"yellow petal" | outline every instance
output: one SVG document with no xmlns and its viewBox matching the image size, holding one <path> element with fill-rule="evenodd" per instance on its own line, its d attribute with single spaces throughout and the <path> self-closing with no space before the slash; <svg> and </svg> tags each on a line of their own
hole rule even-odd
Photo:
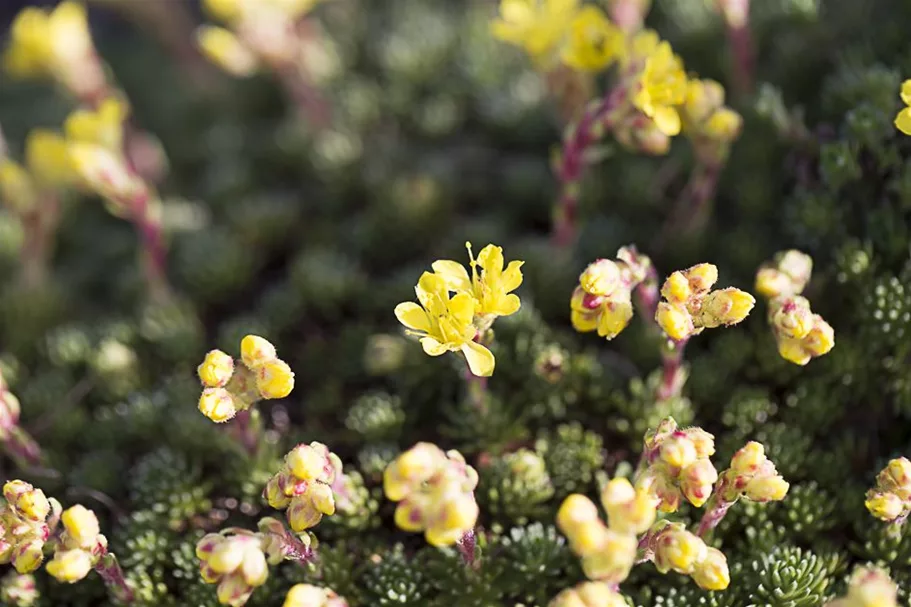
<svg viewBox="0 0 911 607">
<path fill-rule="evenodd" d="M 911 135 L 911 106 L 902 110 L 896 117 L 894 124 L 900 131 L 907 135 Z"/>
<path fill-rule="evenodd" d="M 508 316 L 520 310 L 521 302 L 518 296 L 514 294 L 510 294 L 500 299 L 494 313 L 500 316 Z"/>
<path fill-rule="evenodd" d="M 466 268 L 461 264 L 457 262 L 449 260 L 437 260 L 432 265 L 434 272 L 445 280 L 448 288 L 453 291 L 471 291 L 471 281 Z"/>
<path fill-rule="evenodd" d="M 461 349 L 465 356 L 472 374 L 483 377 L 488 377 L 492 375 L 495 367 L 495 359 L 493 353 L 482 345 L 472 341 L 465 343 Z"/>
<path fill-rule="evenodd" d="M 574 329 L 579 332 L 590 332 L 597 329 L 599 316 L 597 313 L 587 313 L 574 310 L 571 313 L 571 322 Z"/>
<path fill-rule="evenodd" d="M 681 119 L 676 109 L 669 106 L 658 106 L 654 110 L 653 120 L 661 132 L 669 136 L 675 136 L 680 133 L 681 127 Z"/>
<path fill-rule="evenodd" d="M 455 295 L 451 300 L 449 306 L 450 313 L 459 324 L 464 325 L 468 325 L 472 323 L 476 307 L 476 301 L 469 293 L 462 292 Z"/>
<path fill-rule="evenodd" d="M 901 98 L 903 102 L 907 105 L 911 106 L 911 79 L 910 79 L 903 82 L 901 90 Z"/>
<path fill-rule="evenodd" d="M 196 34 L 197 45 L 208 59 L 230 74 L 239 77 L 251 76 L 257 69 L 257 59 L 251 50 L 246 46 L 231 32 L 224 28 L 209 26 L 202 26 L 197 29 Z"/>
<path fill-rule="evenodd" d="M 426 332 L 430 331 L 430 323 L 424 308 L 413 302 L 404 302 L 397 305 L 395 309 L 396 318 L 404 325 L 410 329 Z"/>
<path fill-rule="evenodd" d="M 428 304 L 436 297 L 439 297 L 445 301 L 449 300 L 445 281 L 442 277 L 430 272 L 423 272 L 415 289 L 418 299 L 425 308 L 429 308 Z"/>
<path fill-rule="evenodd" d="M 496 246 L 492 244 L 487 244 L 479 253 L 477 259 L 477 264 L 487 272 L 499 274 L 503 272 L 504 258 L 502 251 L 502 247 Z"/>
<path fill-rule="evenodd" d="M 523 276 L 521 272 L 521 268 L 525 263 L 522 261 L 511 261 L 502 275 L 501 285 L 504 292 L 511 292 L 520 286 L 523 280 Z"/>
<path fill-rule="evenodd" d="M 436 339 L 430 336 L 421 338 L 420 342 L 425 352 L 426 353 L 431 356 L 438 356 L 443 354 L 448 351 L 447 346 Z"/>
</svg>

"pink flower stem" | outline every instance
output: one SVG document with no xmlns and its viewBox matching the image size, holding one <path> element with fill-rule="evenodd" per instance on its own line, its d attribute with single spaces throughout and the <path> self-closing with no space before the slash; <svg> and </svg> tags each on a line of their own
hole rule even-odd
<svg viewBox="0 0 911 607">
<path fill-rule="evenodd" d="M 628 92 L 625 87 L 620 86 L 609 91 L 605 97 L 589 105 L 577 123 L 569 128 L 565 135 L 560 159 L 556 170 L 561 186 L 561 191 L 556 208 L 552 237 L 554 244 L 562 248 L 570 246 L 575 239 L 577 230 L 577 216 L 580 182 L 587 163 L 585 155 L 592 145 L 602 137 L 605 132 L 613 126 L 615 112 L 627 98 Z"/>
<path fill-rule="evenodd" d="M 725 501 L 718 498 L 717 493 L 720 488 L 716 488 L 716 495 L 711 498 L 704 514 L 701 520 L 696 533 L 702 539 L 721 522 L 734 502 Z"/>
<path fill-rule="evenodd" d="M 23 467 L 28 466 L 41 466 L 43 458 L 39 444 L 27 432 L 18 425 L 10 426 L 6 431 L 7 435 L 3 443 L 3 447 L 6 452 Z"/>
<path fill-rule="evenodd" d="M 234 419 L 235 421 L 234 426 L 235 434 L 244 448 L 250 455 L 254 455 L 258 450 L 259 440 L 258 423 L 253 418 L 253 413 L 251 408 L 237 413 Z"/>
<path fill-rule="evenodd" d="M 95 566 L 95 570 L 104 581 L 106 585 L 116 599 L 124 603 L 131 604 L 134 599 L 134 595 L 133 591 L 127 583 L 122 570 L 114 554 L 112 553 L 105 553 Z"/>
<path fill-rule="evenodd" d="M 134 225 L 139 237 L 143 254 L 143 265 L 146 283 L 151 299 L 160 302 L 169 300 L 170 292 L 166 272 L 166 254 L 161 223 L 153 206 L 157 201 L 152 201 L 152 193 L 145 188 L 141 195 L 137 196 L 130 205 L 130 218 Z"/>
<path fill-rule="evenodd" d="M 466 566 L 474 569 L 477 565 L 477 541 L 476 534 L 474 529 L 470 529 L 457 541 L 457 548 Z"/>
<path fill-rule="evenodd" d="M 737 25 L 728 23 L 726 29 L 727 38 L 734 60 L 734 67 L 732 77 L 735 89 L 741 95 L 747 95 L 751 93 L 753 88 L 754 60 L 754 52 L 751 31 L 747 20 L 743 25 Z"/>
<path fill-rule="evenodd" d="M 685 379 L 683 368 L 683 352 L 688 339 L 677 341 L 670 340 L 667 346 L 662 349 L 662 359 L 663 367 L 661 379 L 661 383 L 658 388 L 656 395 L 658 401 L 662 401 L 679 395 L 683 387 Z"/>
</svg>

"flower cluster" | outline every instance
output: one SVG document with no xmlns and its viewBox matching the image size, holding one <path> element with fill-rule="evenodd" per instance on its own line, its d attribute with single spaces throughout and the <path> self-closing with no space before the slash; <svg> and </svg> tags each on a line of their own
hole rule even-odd
<svg viewBox="0 0 911 607">
<path fill-rule="evenodd" d="M 344 598 L 340 597 L 332 590 L 307 584 L 297 584 L 291 588 L 286 596 L 283 607 L 348 607 L 348 603 Z"/>
<path fill-rule="evenodd" d="M 877 518 L 887 522 L 902 524 L 911 513 L 911 460 L 902 457 L 891 460 L 887 466 L 877 475 L 876 486 L 867 491 L 865 504 L 870 513 Z"/>
<path fill-rule="evenodd" d="M 478 481 L 478 475 L 474 468 L 466 463 L 461 454 L 454 450 L 444 452 L 434 444 L 421 442 L 398 456 L 384 471 L 383 484 L 386 498 L 398 503 L 395 513 L 396 526 L 406 531 L 415 532 L 423 531 L 427 542 L 435 546 L 452 545 L 473 529 L 477 520 L 479 510 L 474 494 Z"/>
<path fill-rule="evenodd" d="M 679 429 L 673 418 L 667 418 L 660 423 L 657 428 L 646 433 L 643 458 L 646 468 L 637 478 L 636 486 L 657 498 L 659 509 L 664 512 L 676 512 L 684 498 L 698 508 L 706 503 L 711 495 L 713 485 L 718 478 L 718 473 L 709 458 L 715 453 L 714 436 L 698 427 Z"/>
<path fill-rule="evenodd" d="M 49 500 L 41 490 L 21 480 L 13 480 L 6 483 L 3 487 L 4 502 L 0 503 L 0 525 L 3 535 L 0 545 L 0 563 L 11 563 L 19 573 L 28 573 L 37 569 L 43 561 L 43 547 L 51 536 L 51 526 L 47 521 L 58 515 L 62 508 L 53 498 Z"/>
<path fill-rule="evenodd" d="M 53 558 L 46 566 L 47 572 L 61 582 L 72 583 L 84 579 L 93 568 L 97 565 L 107 549 L 107 540 L 100 532 L 100 526 L 95 513 L 80 505 L 76 505 L 63 512 L 60 518 L 64 528 L 57 541 Z"/>
<path fill-rule="evenodd" d="M 90 34 L 86 9 L 83 4 L 67 0 L 60 3 L 52 12 L 33 7 L 22 10 L 11 25 L 9 45 L 4 54 L 3 61 L 6 71 L 15 77 L 26 78 L 50 78 L 78 99 L 87 100 L 95 98 L 107 88 L 104 68 L 95 50 Z"/>
<path fill-rule="evenodd" d="M 809 281 L 812 271 L 812 259 L 801 251 L 790 250 L 777 253 L 772 261 L 761 265 L 756 277 L 756 291 L 769 300 L 768 321 L 774 334 L 780 355 L 787 360 L 799 365 L 806 365 L 811 359 L 828 353 L 834 346 L 834 329 L 819 315 L 812 312 L 809 301 L 800 295 Z"/>
<path fill-rule="evenodd" d="M 292 529 L 299 533 L 317 525 L 324 515 L 331 515 L 335 513 L 336 506 L 332 486 L 336 481 L 341 479 L 342 469 L 342 461 L 322 443 L 313 442 L 309 444 L 299 444 L 286 455 L 281 469 L 268 482 L 263 492 L 263 496 L 271 507 L 286 511 L 287 520 Z"/>
<path fill-rule="evenodd" d="M 893 582 L 885 571 L 877 567 L 863 566 L 856 569 L 852 574 L 849 581 L 848 592 L 845 597 L 826 603 L 825 607 L 898 607 L 898 586 Z"/>
<path fill-rule="evenodd" d="M 649 257 L 637 254 L 632 247 L 622 247 L 617 254 L 617 260 L 599 259 L 591 263 L 580 275 L 579 284 L 573 292 L 570 304 L 572 325 L 579 332 L 597 331 L 598 335 L 610 340 L 617 336 L 629 323 L 633 315 L 632 291 L 647 278 L 651 264 Z"/>
<path fill-rule="evenodd" d="M 720 550 L 707 546 L 700 537 L 688 531 L 682 523 L 673 523 L 666 520 L 658 521 L 648 535 L 647 550 L 653 554 L 653 562 L 660 573 L 671 571 L 690 576 L 699 587 L 708 590 L 725 590 L 731 581 L 726 557 Z"/>
<path fill-rule="evenodd" d="M 601 502 L 607 514 L 607 525 L 600 520 L 597 508 L 593 502 L 582 494 L 572 494 L 565 499 L 557 514 L 557 525 L 569 540 L 571 549 L 581 560 L 584 573 L 589 579 L 617 584 L 626 579 L 636 560 L 637 550 L 637 535 L 646 531 L 656 518 L 656 500 L 644 491 L 635 489 L 626 478 L 617 478 L 610 481 L 602 491 Z"/>
<path fill-rule="evenodd" d="M 217 65 L 234 76 L 249 76 L 263 64 L 279 70 L 286 66 L 299 64 L 304 45 L 296 25 L 320 0 L 205 0 L 204 7 L 213 17 L 226 24 L 230 29 L 213 26 L 202 26 L 197 31 L 197 41 L 204 54 Z"/>
<path fill-rule="evenodd" d="M 29 573 L 39 568 L 44 559 L 45 551 L 53 550 L 53 558 L 46 564 L 46 571 L 59 582 L 74 583 L 83 579 L 94 569 L 102 578 L 118 599 L 128 601 L 132 599 L 132 590 L 127 586 L 115 556 L 107 550 L 107 538 L 101 534 L 97 516 L 83 505 L 76 505 L 64 511 L 56 499 L 46 497 L 42 490 L 20 480 L 6 482 L 3 488 L 4 501 L 0 503 L 0 563 L 11 563 L 19 574 Z"/>
<path fill-rule="evenodd" d="M 511 315 L 520 309 L 520 299 L 512 292 L 520 286 L 523 279 L 521 271 L 522 261 L 513 261 L 504 267 L 505 263 L 502 248 L 491 244 L 484 247 L 475 259 L 471 252 L 471 243 L 466 243 L 469 253 L 471 273 L 460 263 L 448 260 L 439 260 L 433 263 L 433 273 L 423 272 L 415 289 L 419 304 L 404 301 L 395 307 L 396 318 L 408 329 L 408 333 L 419 337 L 424 351 L 431 356 L 438 356 L 448 352 L 462 352 L 473 375 L 485 377 L 492 375 L 495 365 L 494 355 L 481 343 L 496 317 Z"/>
<path fill-rule="evenodd" d="M 753 308 L 755 301 L 752 295 L 733 287 L 711 291 L 718 278 L 718 269 L 713 264 L 702 263 L 683 271 L 676 271 L 667 278 L 661 289 L 661 294 L 665 300 L 658 303 L 655 320 L 671 340 L 680 342 L 700 333 L 703 329 L 736 324 L 744 320 Z"/>
<path fill-rule="evenodd" d="M 0 580 L 0 599 L 5 604 L 15 607 L 30 607 L 36 603 L 39 597 L 36 581 L 34 576 L 30 574 L 20 574 L 12 570 Z"/>
<path fill-rule="evenodd" d="M 24 158 L 24 166 L 12 159 L 0 154 L 0 195 L 5 205 L 17 215 L 24 219 L 40 209 L 43 197 L 73 184 L 74 176 L 65 140 L 56 132 L 45 129 L 35 129 L 30 132 L 25 141 Z"/>
<path fill-rule="evenodd" d="M 687 85 L 686 97 L 681 109 L 683 128 L 696 148 L 697 154 L 707 159 L 723 159 L 728 152 L 729 144 L 737 138 L 741 131 L 743 119 L 736 111 L 725 105 L 725 92 L 723 86 L 716 81 L 708 79 L 690 79 Z"/>
<path fill-rule="evenodd" d="M 549 607 L 626 607 L 627 604 L 623 597 L 612 589 L 608 582 L 583 582 L 574 587 L 563 591 L 550 602 Z"/>
<path fill-rule="evenodd" d="M 782 501 L 788 492 L 789 484 L 777 471 L 773 462 L 766 457 L 763 445 L 754 441 L 750 441 L 732 456 L 730 468 L 721 473 L 716 493 L 719 500 L 725 502 L 735 502 L 741 497 L 756 502 Z"/>
<path fill-rule="evenodd" d="M 198 368 L 198 375 L 204 387 L 198 403 L 199 410 L 211 420 L 220 423 L 232 419 L 238 411 L 244 411 L 260 400 L 285 398 L 294 388 L 294 374 L 287 363 L 278 358 L 274 345 L 264 338 L 254 335 L 247 335 L 241 341 L 241 359 L 237 361 L 221 350 L 211 350 Z"/>
<path fill-rule="evenodd" d="M 196 555 L 200 560 L 200 573 L 203 580 L 210 584 L 217 584 L 217 598 L 221 604 L 236 607 L 244 605 L 256 588 L 264 584 L 269 577 L 268 563 L 264 549 L 264 537 L 260 534 L 237 528 L 229 528 L 217 533 L 206 534 L 196 545 Z"/>
<path fill-rule="evenodd" d="M 21 409 L 19 400 L 8 388 L 1 371 L 0 374 L 0 444 L 14 457 L 24 462 L 31 463 L 38 463 L 41 458 L 40 448 L 33 438 L 19 425 L 19 421 Z"/>
</svg>

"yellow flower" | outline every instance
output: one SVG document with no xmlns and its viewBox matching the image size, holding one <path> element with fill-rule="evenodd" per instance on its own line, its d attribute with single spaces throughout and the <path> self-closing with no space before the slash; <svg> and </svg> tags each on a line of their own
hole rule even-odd
<svg viewBox="0 0 911 607">
<path fill-rule="evenodd" d="M 286 456 L 285 460 L 292 474 L 297 478 L 306 481 L 311 481 L 318 478 L 323 472 L 326 464 L 326 458 L 315 448 L 310 445 L 304 444 L 300 444 L 290 451 Z"/>
<path fill-rule="evenodd" d="M 617 263 L 612 260 L 606 259 L 599 259 L 588 265 L 580 276 L 579 282 L 584 292 L 594 296 L 607 296 L 613 294 L 621 284 L 621 272 Z"/>
<path fill-rule="evenodd" d="M 96 110 L 82 109 L 76 110 L 69 115 L 64 124 L 64 129 L 68 142 L 73 142 L 95 144 L 113 152 L 121 152 L 123 143 L 123 123 L 129 112 L 128 104 L 122 99 L 117 97 L 108 97 L 101 102 Z"/>
<path fill-rule="evenodd" d="M 692 573 L 692 578 L 700 588 L 706 590 L 717 591 L 726 589 L 730 583 L 730 576 L 729 569 L 725 555 L 718 549 L 709 547 L 704 559 L 699 562 Z"/>
<path fill-rule="evenodd" d="M 46 519 L 51 509 L 50 504 L 43 491 L 22 480 L 14 480 L 6 482 L 3 488 L 3 496 L 9 504 L 15 508 L 18 514 L 27 519 L 38 522 Z"/>
<path fill-rule="evenodd" d="M 732 287 L 710 292 L 703 300 L 700 317 L 701 325 L 708 328 L 713 328 L 724 325 L 730 325 L 739 323 L 747 317 L 755 304 L 755 298 L 748 293 Z"/>
<path fill-rule="evenodd" d="M 46 12 L 37 8 L 26 8 L 19 13 L 13 22 L 9 31 L 10 43 L 4 55 L 4 66 L 9 73 L 17 77 L 31 77 L 44 75 L 47 71 L 47 66 L 52 53 L 52 43 L 49 35 L 48 16 Z"/>
<path fill-rule="evenodd" d="M 679 341 L 689 337 L 696 332 L 692 317 L 686 309 L 681 306 L 672 305 L 666 302 L 659 302 L 656 311 L 655 319 L 658 324 L 671 340 Z"/>
<path fill-rule="evenodd" d="M 230 31 L 221 27 L 209 26 L 202 26 L 196 30 L 196 41 L 202 53 L 214 63 L 232 75 L 239 77 L 250 76 L 257 70 L 258 64 L 255 54 L 246 46 Z"/>
<path fill-rule="evenodd" d="M 78 549 L 72 549 L 57 552 L 54 557 L 46 566 L 46 571 L 59 582 L 72 583 L 79 581 L 85 578 L 92 569 L 92 561 L 90 553 L 84 550 Z"/>
<path fill-rule="evenodd" d="M 706 122 L 704 128 L 706 135 L 714 139 L 722 141 L 732 141 L 738 136 L 741 130 L 743 122 L 741 115 L 732 109 L 727 107 L 722 107 L 713 113 Z"/>
<path fill-rule="evenodd" d="M 294 388 L 294 374 L 289 365 L 278 358 L 261 364 L 256 369 L 256 386 L 260 396 L 265 399 L 278 399 L 287 397 Z"/>
<path fill-rule="evenodd" d="M 655 559 L 656 568 L 662 573 L 673 570 L 679 573 L 688 575 L 692 573 L 698 563 L 705 559 L 708 549 L 703 540 L 694 534 L 683 529 L 672 528 L 663 536 L 659 538 Z"/>
<path fill-rule="evenodd" d="M 234 371 L 234 363 L 233 358 L 224 352 L 216 349 L 209 352 L 197 370 L 198 375 L 204 386 L 212 388 L 225 386 L 232 376 Z"/>
<path fill-rule="evenodd" d="M 911 79 L 903 82 L 900 95 L 903 102 L 907 106 L 899 112 L 894 121 L 895 125 L 899 130 L 907 135 L 911 135 Z"/>
<path fill-rule="evenodd" d="M 243 13 L 244 6 L 248 2 L 245 0 L 203 0 L 203 8 L 214 18 L 227 23 L 231 23 L 241 17 Z"/>
<path fill-rule="evenodd" d="M 625 42 L 623 34 L 607 17 L 601 9 L 594 5 L 585 5 L 571 22 L 568 44 L 563 50 L 562 59 L 564 63 L 577 70 L 596 72 L 607 68 L 622 54 Z"/>
<path fill-rule="evenodd" d="M 332 598 L 336 595 L 325 589 L 307 584 L 297 584 L 289 590 L 282 607 L 323 607 L 327 598 Z"/>
<path fill-rule="evenodd" d="M 81 505 L 75 505 L 62 513 L 61 520 L 69 538 L 81 548 L 88 549 L 93 548 L 100 533 L 100 528 L 98 520 L 95 513 Z"/>
<path fill-rule="evenodd" d="M 661 42 L 647 60 L 639 82 L 639 88 L 633 96 L 633 104 L 656 123 L 660 131 L 669 136 L 678 135 L 681 129 L 681 118 L 676 107 L 686 102 L 687 80 L 681 59 L 673 53 L 669 43 Z"/>
<path fill-rule="evenodd" d="M 563 591 L 554 598 L 548 607 L 624 607 L 628 605 L 621 595 L 613 591 L 607 582 L 599 581 L 592 582 L 588 581 L 579 584 L 575 587 Z"/>
<path fill-rule="evenodd" d="M 232 419 L 236 413 L 236 408 L 233 397 L 229 391 L 223 388 L 206 388 L 201 395 L 198 404 L 198 409 L 208 418 L 217 423 L 221 423 Z"/>
<path fill-rule="evenodd" d="M 252 369 L 268 361 L 275 360 L 277 357 L 276 349 L 273 344 L 264 338 L 254 335 L 246 335 L 241 342 L 241 356 L 243 361 L 246 366 Z"/>
<path fill-rule="evenodd" d="M 446 281 L 441 275 L 425 272 L 421 277 L 415 289 L 420 305 L 410 302 L 401 303 L 395 307 L 395 314 L 399 321 L 409 329 L 409 333 L 420 337 L 420 341 L 425 352 L 431 356 L 438 356 L 450 351 L 458 351 L 464 355 L 472 373 L 479 376 L 491 376 L 496 363 L 493 354 L 484 346 L 474 341 L 477 331 L 472 323 L 477 305 L 475 298 L 467 292 L 459 292 L 450 298 Z"/>
<path fill-rule="evenodd" d="M 16 546 L 12 553 L 12 563 L 17 572 L 21 574 L 29 573 L 36 570 L 40 565 L 44 558 L 43 550 L 44 542 L 41 540 L 35 539 Z"/>
<path fill-rule="evenodd" d="M 461 537 L 475 526 L 479 513 L 478 505 L 472 493 L 458 494 L 445 502 L 441 507 L 437 519 L 428 526 L 425 532 L 425 538 L 429 544 L 439 547 L 448 546 L 457 542 Z"/>
<path fill-rule="evenodd" d="M 545 64 L 549 62 L 563 40 L 578 9 L 579 0 L 500 0 L 500 17 L 491 24 L 492 33 L 498 39 L 524 48 L 535 62 Z"/>
<path fill-rule="evenodd" d="M 680 480 L 680 488 L 685 498 L 696 507 L 700 507 L 706 503 L 711 495 L 713 486 L 719 475 L 709 459 L 698 459 L 681 471 Z"/>
<path fill-rule="evenodd" d="M 38 183 L 46 187 L 61 187 L 72 183 L 75 179 L 75 174 L 65 139 L 56 132 L 44 129 L 34 129 L 28 135 L 25 145 L 25 160 L 31 174 Z"/>
<path fill-rule="evenodd" d="M 432 264 L 435 273 L 444 279 L 448 288 L 453 291 L 470 293 L 477 303 L 475 314 L 481 316 L 508 316 L 519 310 L 521 303 L 517 295 L 510 293 L 521 285 L 523 278 L 521 271 L 523 261 L 511 261 L 504 271 L 505 261 L 501 247 L 490 244 L 483 248 L 476 259 L 472 256 L 471 243 L 467 241 L 466 246 L 468 250 L 472 272 L 470 278 L 464 266 L 455 261 L 439 260 Z M 478 266 L 483 271 L 478 273 Z"/>
<path fill-rule="evenodd" d="M 31 175 L 22 165 L 6 158 L 0 158 L 0 198 L 5 206 L 10 207 L 18 213 L 24 213 L 34 208 L 38 200 L 38 191 Z"/>
</svg>

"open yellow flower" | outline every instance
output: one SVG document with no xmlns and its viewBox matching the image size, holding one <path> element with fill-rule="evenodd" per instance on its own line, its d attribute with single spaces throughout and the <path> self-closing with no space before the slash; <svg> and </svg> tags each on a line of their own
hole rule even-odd
<svg viewBox="0 0 911 607">
<path fill-rule="evenodd" d="M 894 122 L 896 127 L 901 131 L 907 135 L 911 135 L 911 79 L 903 82 L 901 89 L 900 95 L 903 102 L 907 107 L 900 111 L 896 117 Z"/>
<path fill-rule="evenodd" d="M 579 5 L 579 0 L 500 0 L 500 17 L 491 23 L 491 29 L 494 36 L 506 42 L 522 47 L 537 63 L 547 63 L 555 53 L 566 35 Z"/>
<path fill-rule="evenodd" d="M 438 356 L 450 351 L 463 353 L 471 371 L 476 376 L 491 376 L 496 363 L 493 354 L 484 346 L 474 341 L 477 331 L 472 323 L 478 304 L 469 292 L 462 291 L 450 297 L 446 280 L 438 274 L 424 272 L 414 290 L 421 305 L 411 302 L 403 302 L 396 306 L 395 314 L 399 321 L 409 329 L 409 333 L 418 336 L 425 352 L 431 356 Z"/>
<path fill-rule="evenodd" d="M 438 260 L 432 264 L 433 271 L 443 279 L 450 291 L 469 293 L 477 302 L 475 313 L 480 316 L 508 316 L 519 310 L 521 303 L 517 295 L 510 293 L 521 285 L 523 278 L 521 271 L 523 261 L 511 261 L 504 270 L 505 261 L 501 247 L 490 244 L 482 248 L 476 260 L 472 255 L 470 242 L 465 243 L 469 253 L 471 270 L 471 277 L 462 264 L 449 260 Z M 483 272 L 477 271 L 478 266 Z"/>
<path fill-rule="evenodd" d="M 568 43 L 562 54 L 562 61 L 574 69 L 582 71 L 598 72 L 610 66 L 623 53 L 625 41 L 623 33 L 607 17 L 601 9 L 593 5 L 586 5 L 576 16 L 571 24 Z"/>
<path fill-rule="evenodd" d="M 669 43 L 661 42 L 647 59 L 639 83 L 639 88 L 633 96 L 634 105 L 653 120 L 660 131 L 669 136 L 678 135 L 681 129 L 681 118 L 677 108 L 686 101 L 687 87 L 687 79 L 681 59 L 673 53 Z"/>
</svg>

